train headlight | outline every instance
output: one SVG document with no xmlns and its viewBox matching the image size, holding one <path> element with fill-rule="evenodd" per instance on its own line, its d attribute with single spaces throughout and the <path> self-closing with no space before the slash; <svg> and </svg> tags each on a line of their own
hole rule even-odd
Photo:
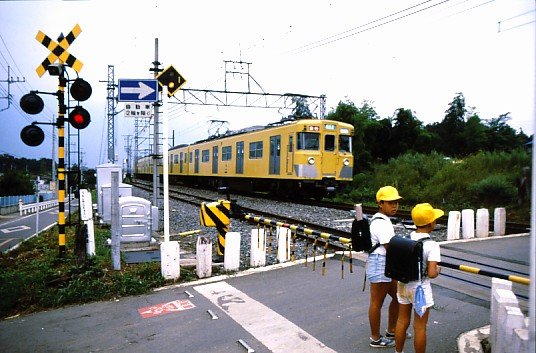
<svg viewBox="0 0 536 353">
<path fill-rule="evenodd" d="M 311 165 L 314 165 L 315 164 L 315 160 L 314 157 L 309 157 L 308 159 L 308 163 Z"/>
<path fill-rule="evenodd" d="M 350 162 L 347 158 L 343 160 L 343 164 L 346 166 L 347 166 L 351 163 Z"/>
</svg>

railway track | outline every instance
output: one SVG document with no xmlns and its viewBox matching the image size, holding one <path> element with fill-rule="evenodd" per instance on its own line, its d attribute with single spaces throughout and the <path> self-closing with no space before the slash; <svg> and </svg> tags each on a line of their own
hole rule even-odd
<svg viewBox="0 0 536 353">
<path fill-rule="evenodd" d="M 289 202 L 316 207 L 322 207 L 351 212 L 354 208 L 354 204 L 326 201 L 318 201 L 305 199 L 299 200 L 294 200 L 282 199 L 278 197 L 275 197 L 265 193 L 244 193 L 241 195 L 275 201 Z M 530 232 L 530 224 L 527 223 L 511 222 L 506 221 L 506 234 L 518 234 Z M 399 209 L 394 220 L 402 222 L 406 224 L 411 224 L 411 211 L 407 210 Z M 362 205 L 363 213 L 371 215 L 377 212 L 377 207 Z M 438 220 L 438 224 L 446 225 L 449 217 L 443 217 Z M 138 185 L 152 185 L 152 184 L 139 180 L 137 180 Z M 494 219 L 490 219 L 491 224 Z"/>
</svg>

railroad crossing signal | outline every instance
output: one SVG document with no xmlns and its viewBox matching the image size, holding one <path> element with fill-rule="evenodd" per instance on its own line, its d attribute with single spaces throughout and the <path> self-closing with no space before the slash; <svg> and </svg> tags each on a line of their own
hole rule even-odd
<svg viewBox="0 0 536 353">
<path fill-rule="evenodd" d="M 89 124 L 91 120 L 89 112 L 87 110 L 80 106 L 76 106 L 73 110 L 69 115 L 68 119 L 71 125 L 72 126 L 78 130 L 86 128 Z"/>
<path fill-rule="evenodd" d="M 185 78 L 171 65 L 156 77 L 161 87 L 166 86 L 168 87 L 168 97 L 172 97 L 186 82 Z"/>
<path fill-rule="evenodd" d="M 47 68 L 57 60 L 73 68 L 78 74 L 82 68 L 83 63 L 67 51 L 67 49 L 81 32 L 80 25 L 76 24 L 72 31 L 65 37 L 61 38 L 62 34 L 58 40 L 59 43 L 56 42 L 41 31 L 38 31 L 35 39 L 49 49 L 51 53 L 45 59 L 35 70 L 40 78 L 47 70 Z"/>
</svg>

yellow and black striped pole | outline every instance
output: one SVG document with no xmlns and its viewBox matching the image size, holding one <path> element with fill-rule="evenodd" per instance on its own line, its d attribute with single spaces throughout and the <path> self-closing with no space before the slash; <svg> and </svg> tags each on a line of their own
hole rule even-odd
<svg viewBox="0 0 536 353">
<path fill-rule="evenodd" d="M 201 205 L 200 218 L 200 222 L 203 226 L 210 227 L 216 227 L 218 234 L 217 256 L 224 256 L 225 252 L 225 238 L 226 234 L 229 230 L 230 220 L 230 201 L 224 200 L 220 200 L 217 202 L 207 203 L 203 202 Z"/>
<path fill-rule="evenodd" d="M 62 257 L 66 249 L 65 220 L 65 200 L 66 184 L 65 177 L 66 173 L 65 168 L 65 144 L 64 127 L 66 108 L 64 101 L 64 93 L 66 85 L 66 79 L 64 78 L 63 69 L 59 77 L 58 94 L 58 104 L 59 106 L 57 123 L 58 133 L 58 169 L 57 167 L 58 175 L 58 233 L 59 253 L 59 257 Z"/>
<path fill-rule="evenodd" d="M 466 272 L 485 276 L 489 277 L 493 277 L 506 280 L 517 283 L 526 285 L 530 285 L 530 279 L 520 276 L 512 275 L 508 275 L 502 274 L 465 265 L 461 265 L 453 264 L 445 262 L 440 262 L 439 265 L 445 267 Z"/>
</svg>

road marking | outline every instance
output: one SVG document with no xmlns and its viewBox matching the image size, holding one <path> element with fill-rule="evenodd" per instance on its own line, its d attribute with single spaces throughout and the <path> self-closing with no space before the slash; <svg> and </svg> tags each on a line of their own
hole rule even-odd
<svg viewBox="0 0 536 353">
<path fill-rule="evenodd" d="M 169 314 L 175 312 L 191 309 L 195 307 L 189 300 L 176 300 L 171 302 L 158 304 L 153 306 L 141 308 L 138 309 L 139 314 L 144 318 L 148 318 L 162 315 Z"/>
<path fill-rule="evenodd" d="M 0 229 L 1 232 L 6 233 L 11 233 L 19 231 L 31 229 L 31 228 L 27 226 L 21 225 L 22 226 L 17 226 L 13 227 L 5 228 Z"/>
<path fill-rule="evenodd" d="M 271 309 L 225 282 L 218 282 L 194 287 L 195 290 L 204 296 L 226 313 L 252 335 L 274 353 L 302 352 L 321 353 L 334 353 L 336 352 L 299 327 Z"/>
<path fill-rule="evenodd" d="M 7 238 L 6 240 L 0 243 L 0 247 L 8 243 L 13 240 L 16 240 L 16 238 Z"/>
</svg>

